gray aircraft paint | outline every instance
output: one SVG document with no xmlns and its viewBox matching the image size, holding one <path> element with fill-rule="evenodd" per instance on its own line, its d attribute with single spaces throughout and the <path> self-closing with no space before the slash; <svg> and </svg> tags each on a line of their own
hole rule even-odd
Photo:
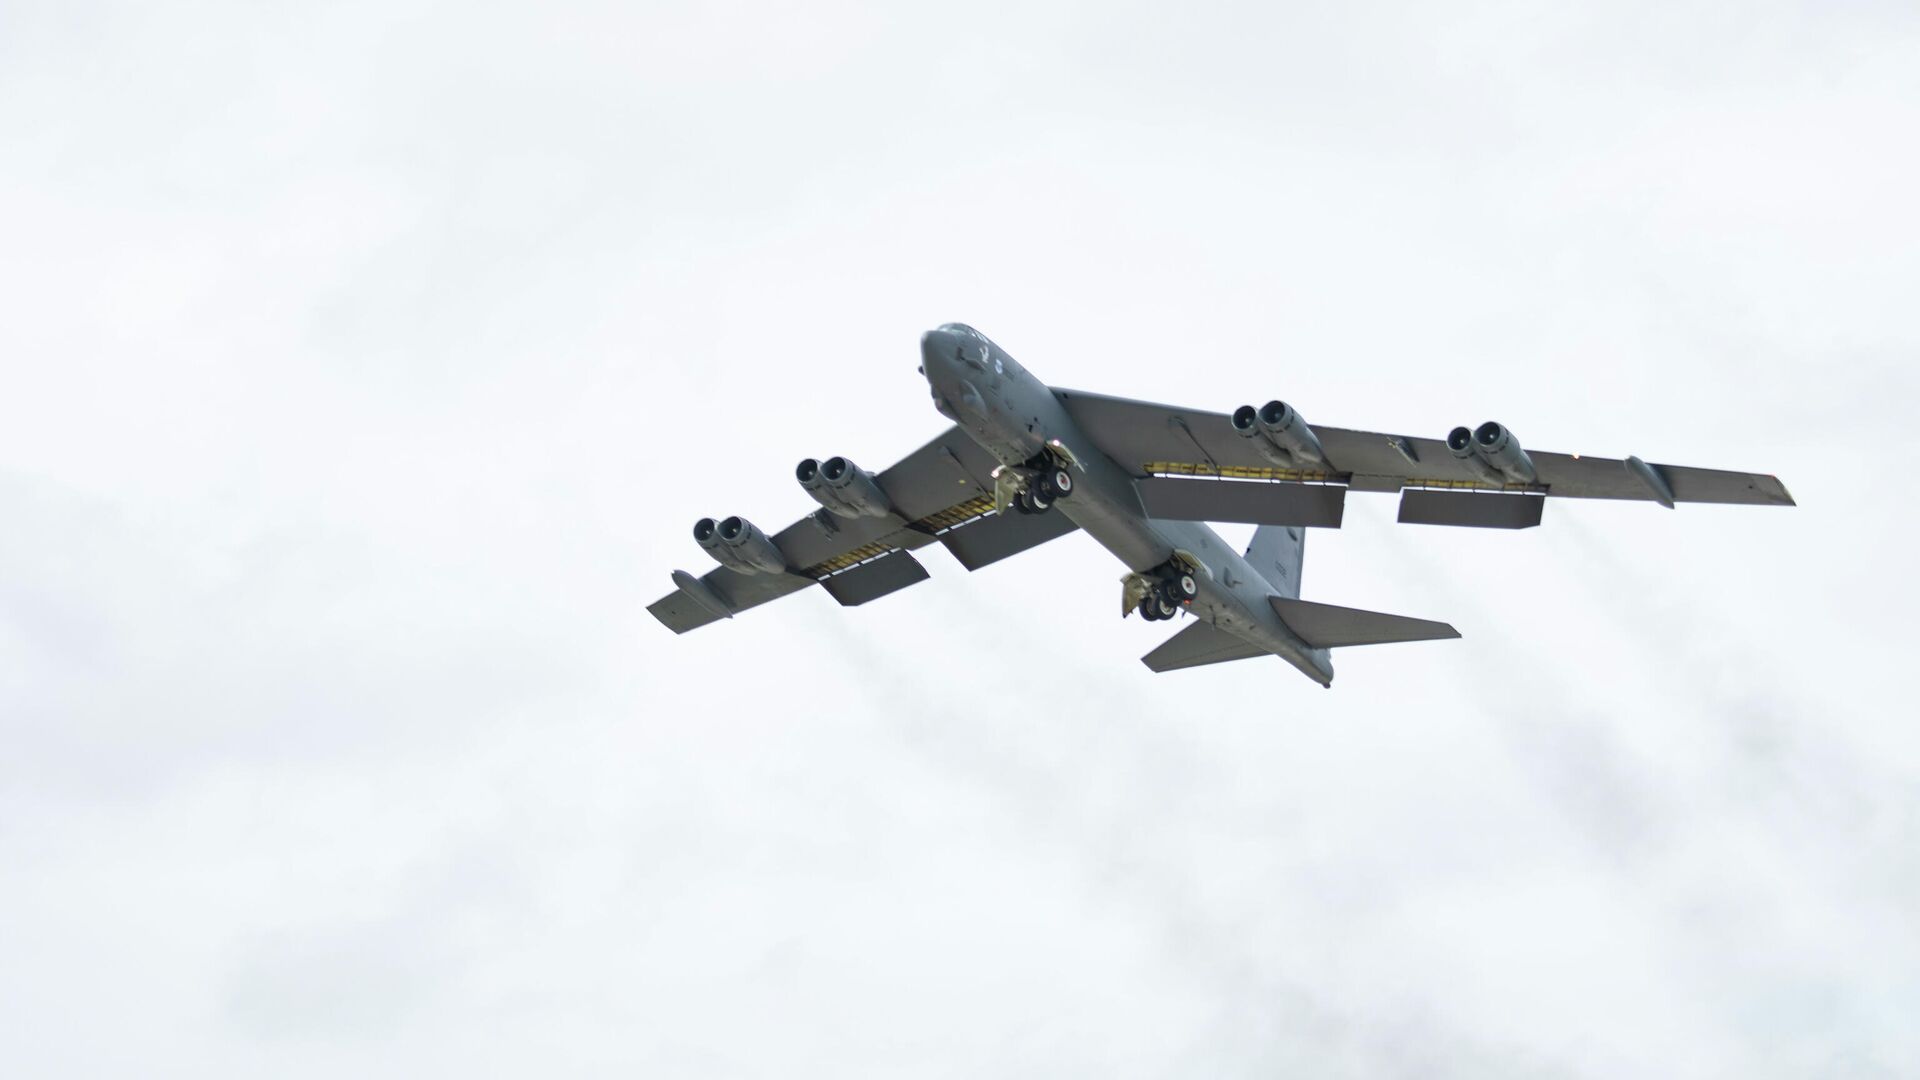
<svg viewBox="0 0 1920 1080">
<path fill-rule="evenodd" d="M 817 584 L 843 606 L 865 604 L 929 577 L 910 552 L 939 542 L 971 571 L 1081 528 L 1124 563 L 1123 611 L 1187 612 L 1199 620 L 1142 659 L 1157 672 L 1267 654 L 1280 656 L 1324 687 L 1331 684 L 1330 648 L 1459 637 L 1447 623 L 1309 602 L 1299 597 L 1305 526 L 1339 527 L 1349 492 L 1399 493 L 1401 523 L 1506 529 L 1537 526 L 1548 498 L 1636 500 L 1673 508 L 1679 502 L 1793 506 L 1792 497 L 1774 476 L 1524 449 L 1502 424 L 1457 427 L 1450 441 L 1308 425 L 1291 407 L 1277 401 L 1230 415 L 1049 387 L 978 330 L 953 322 L 922 335 L 920 364 L 937 409 L 955 425 L 886 470 L 871 475 L 839 458 L 796 466 L 796 478 L 822 508 L 786 528 L 765 534 L 738 516 L 696 526 L 696 538 L 722 566 L 700 578 L 676 571 L 676 590 L 648 609 L 677 634 Z M 1246 555 L 1238 554 L 1201 519 L 1259 524 Z M 1047 502 L 1053 480 L 1046 470 L 1065 468 L 1073 490 Z M 1190 570 L 1194 587 L 1189 598 L 1169 592 Z"/>
<path fill-rule="evenodd" d="M 1200 593 L 1188 610 L 1196 617 L 1284 659 L 1323 686 L 1330 686 L 1333 670 L 1327 650 L 1311 648 L 1286 626 L 1266 600 L 1275 590 L 1265 576 L 1204 523 L 1157 520 L 1146 515 L 1133 475 L 1094 446 L 1074 424 L 1052 389 L 1029 374 L 1000 347 L 969 326 L 950 324 L 922 336 L 922 369 L 942 410 L 1005 466 L 1016 466 L 1034 456 L 1053 438 L 1066 445 L 1078 460 L 1082 476 L 1072 497 L 1058 501 L 1053 512 L 1063 513 L 1134 572 L 1145 572 L 1166 564 L 1178 549 L 1199 558 L 1209 572 L 1199 575 Z"/>
</svg>

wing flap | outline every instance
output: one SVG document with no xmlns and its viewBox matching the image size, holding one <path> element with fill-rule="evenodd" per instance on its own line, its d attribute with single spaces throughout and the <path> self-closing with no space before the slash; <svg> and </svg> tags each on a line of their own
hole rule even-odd
<svg viewBox="0 0 1920 1080">
<path fill-rule="evenodd" d="M 967 570 L 974 571 L 1074 531 L 1078 527 L 1062 513 L 1054 511 L 1036 515 L 994 513 L 942 533 L 937 538 Z"/>
<path fill-rule="evenodd" d="M 1339 527 L 1342 521 L 1346 488 L 1327 484 L 1273 483 L 1151 476 L 1138 483 L 1146 511 L 1153 517 L 1170 520 L 1233 522 L 1261 525 Z"/>
<path fill-rule="evenodd" d="M 1331 648 L 1372 644 L 1459 638 L 1458 630 L 1445 623 L 1273 596 L 1268 600 L 1285 625 L 1313 648 Z"/>
<path fill-rule="evenodd" d="M 858 606 L 926 580 L 930 576 L 921 564 L 905 551 L 894 551 L 821 580 L 821 584 L 830 595 L 843 606 Z"/>
<path fill-rule="evenodd" d="M 1546 498 L 1536 495 L 1487 492 L 1408 489 L 1402 494 L 1397 521 L 1404 523 L 1510 529 L 1520 529 L 1539 526 Z"/>
<path fill-rule="evenodd" d="M 1156 673 L 1269 655 L 1267 651 L 1204 622 L 1196 622 L 1187 627 L 1142 658 L 1143 663 Z"/>
</svg>

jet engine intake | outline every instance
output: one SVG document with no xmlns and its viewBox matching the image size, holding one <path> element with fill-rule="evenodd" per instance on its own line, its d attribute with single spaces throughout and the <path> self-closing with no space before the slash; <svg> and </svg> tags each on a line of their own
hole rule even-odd
<svg viewBox="0 0 1920 1080">
<path fill-rule="evenodd" d="M 780 573 L 786 570 L 786 561 L 769 539 L 749 522 L 737 515 L 716 523 L 713 518 L 702 518 L 694 525 L 693 534 L 697 543 L 722 566 L 743 573 Z"/>
<path fill-rule="evenodd" d="M 1255 448 L 1266 459 L 1281 467 L 1293 469 L 1327 469 L 1328 465 L 1324 451 L 1316 435 L 1300 415 L 1287 403 L 1275 400 L 1256 410 L 1250 405 L 1239 407 L 1230 418 L 1235 431 L 1243 437 L 1255 440 Z"/>
<path fill-rule="evenodd" d="M 1484 482 L 1502 486 L 1506 481 L 1505 475 L 1482 457 L 1476 450 L 1472 428 L 1458 426 L 1450 431 L 1446 443 L 1452 455 Z"/>
<path fill-rule="evenodd" d="M 710 517 L 705 517 L 696 522 L 693 528 L 693 536 L 700 547 L 722 566 L 730 569 L 741 570 L 742 566 L 734 559 L 731 552 L 720 539 L 717 521 Z"/>
<path fill-rule="evenodd" d="M 1496 422 L 1488 421 L 1474 430 L 1472 441 L 1474 451 L 1488 464 L 1512 482 L 1522 484 L 1534 484 L 1537 479 L 1537 472 L 1533 463 L 1510 431 Z"/>
<path fill-rule="evenodd" d="M 816 459 L 808 458 L 797 464 L 795 471 L 796 478 L 806 493 L 824 508 L 838 516 L 847 517 L 857 516 L 849 508 L 834 497 L 821 473 L 820 464 Z"/>
<path fill-rule="evenodd" d="M 819 475 L 831 497 L 841 505 L 837 508 L 829 506 L 843 517 L 870 517 L 883 518 L 892 513 L 891 502 L 878 485 L 872 474 L 860 469 L 844 456 L 831 457 L 819 466 Z"/>
<path fill-rule="evenodd" d="M 1287 403 L 1275 399 L 1262 407 L 1257 416 L 1259 425 L 1266 438 L 1289 452 L 1295 459 L 1312 465 L 1325 467 L 1326 463 L 1325 454 L 1317 437 L 1301 416 Z"/>
</svg>

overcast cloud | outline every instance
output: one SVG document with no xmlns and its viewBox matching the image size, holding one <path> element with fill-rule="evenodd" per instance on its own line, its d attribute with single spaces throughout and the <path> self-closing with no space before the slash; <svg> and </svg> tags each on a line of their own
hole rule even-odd
<svg viewBox="0 0 1920 1080">
<path fill-rule="evenodd" d="M 1905 3 L 977 5 L 24 3 L 0 2 L 0 1062 L 14 1076 L 639 1075 L 665 1077 L 1889 1077 L 1920 1075 L 1920 735 L 1914 720 L 1913 411 L 1920 394 L 1920 15 Z M 1155 677 L 1138 662 L 1168 631 L 1114 616 L 1119 564 L 1079 534 L 974 575 L 931 550 L 932 582 L 855 611 L 811 593 L 678 639 L 645 613 L 674 567 L 707 568 L 687 529 L 698 516 L 739 512 L 773 528 L 810 509 L 791 463 L 839 452 L 877 469 L 943 427 L 915 370 L 920 330 L 956 318 L 978 325 L 1051 383 L 1222 409 L 1284 395 L 1314 421 L 1428 435 L 1497 417 L 1533 446 L 1780 473 L 1798 510 L 1555 504 L 1544 528 L 1514 535 L 1396 526 L 1391 499 L 1352 500 L 1345 529 L 1309 538 L 1307 597 L 1455 622 L 1464 641 L 1344 651 L 1331 692 L 1265 660 Z"/>
</svg>

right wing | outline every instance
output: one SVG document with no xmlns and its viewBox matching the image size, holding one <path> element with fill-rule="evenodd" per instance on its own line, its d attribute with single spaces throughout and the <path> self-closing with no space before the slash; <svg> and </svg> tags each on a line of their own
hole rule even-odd
<svg viewBox="0 0 1920 1080">
<path fill-rule="evenodd" d="M 841 518 L 822 508 L 769 537 L 788 567 L 783 573 L 744 573 L 722 566 L 698 578 L 676 571 L 676 590 L 649 606 L 650 613 L 678 634 L 818 584 L 843 605 L 855 606 L 927 579 L 926 572 L 909 552 L 936 542 L 946 545 L 970 571 L 1069 532 L 1075 527 L 1062 515 L 1004 516 L 994 513 L 992 471 L 999 463 L 956 426 L 949 429 L 874 478 L 894 510 L 887 518 Z"/>
<path fill-rule="evenodd" d="M 1784 486 L 1774 476 L 1528 450 L 1537 474 L 1533 484 L 1493 483 L 1473 462 L 1456 459 L 1443 440 L 1313 425 L 1329 467 L 1315 472 L 1280 468 L 1260 452 L 1259 439 L 1240 436 L 1226 414 L 1067 390 L 1055 393 L 1079 428 L 1101 450 L 1138 477 L 1151 478 L 1142 495 L 1157 485 L 1162 502 L 1220 514 L 1206 520 L 1236 520 L 1267 524 L 1336 525 L 1345 491 L 1395 493 L 1424 496 L 1403 506 L 1402 520 L 1449 524 L 1482 524 L 1516 528 L 1539 523 L 1538 499 L 1516 508 L 1506 499 L 1487 500 L 1486 493 L 1601 499 L 1718 503 L 1794 505 Z M 1286 481 L 1292 486 L 1335 485 L 1335 491 L 1283 497 L 1260 491 L 1269 485 L 1221 485 L 1223 490 L 1207 491 L 1191 478 Z"/>
</svg>

